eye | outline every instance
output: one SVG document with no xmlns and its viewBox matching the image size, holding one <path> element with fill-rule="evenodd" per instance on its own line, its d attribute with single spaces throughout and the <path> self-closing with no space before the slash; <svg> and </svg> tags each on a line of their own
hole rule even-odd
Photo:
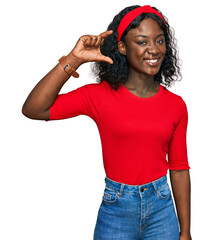
<svg viewBox="0 0 214 240">
<path fill-rule="evenodd" d="M 157 41 L 159 44 L 162 44 L 166 41 L 163 39 L 161 39 Z"/>
<path fill-rule="evenodd" d="M 140 45 L 146 45 L 146 42 L 144 41 L 143 41 L 136 42 Z"/>
</svg>

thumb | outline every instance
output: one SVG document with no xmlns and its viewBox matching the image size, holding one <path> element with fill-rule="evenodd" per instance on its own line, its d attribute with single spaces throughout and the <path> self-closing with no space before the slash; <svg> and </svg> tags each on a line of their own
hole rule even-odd
<svg viewBox="0 0 214 240">
<path fill-rule="evenodd" d="M 109 57 L 105 56 L 101 54 L 99 56 L 98 54 L 96 61 L 109 62 L 107 63 L 113 64 L 113 60 Z"/>
</svg>

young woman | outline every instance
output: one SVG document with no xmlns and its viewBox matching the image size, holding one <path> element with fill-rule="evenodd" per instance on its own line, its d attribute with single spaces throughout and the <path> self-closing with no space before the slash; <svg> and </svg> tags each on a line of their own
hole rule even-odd
<svg viewBox="0 0 214 240">
<path fill-rule="evenodd" d="M 86 115 L 92 118 L 97 125 L 101 137 L 104 167 L 106 172 L 104 193 L 98 214 L 94 234 L 94 240 L 112 240 L 116 239 L 127 240 L 143 239 L 158 240 L 190 240 L 190 180 L 186 141 L 186 134 L 188 118 L 187 107 L 182 97 L 169 91 L 166 87 L 179 80 L 180 72 L 175 42 L 171 29 L 162 13 L 154 7 L 136 5 L 124 9 L 116 15 L 106 31 L 98 35 L 85 35 L 80 37 L 72 51 L 65 57 L 60 58 L 59 62 L 34 88 L 24 103 L 22 111 L 24 115 L 30 118 L 48 121 L 52 120 L 69 118 L 80 115 Z M 76 71 L 80 65 L 87 62 L 94 62 L 93 71 L 98 78 L 98 82 L 85 85 L 65 94 L 58 93 L 70 76 L 79 77 Z M 170 169 L 170 178 L 177 211 L 177 216 L 176 214 L 171 192 L 167 179 L 167 169 Z"/>
</svg>

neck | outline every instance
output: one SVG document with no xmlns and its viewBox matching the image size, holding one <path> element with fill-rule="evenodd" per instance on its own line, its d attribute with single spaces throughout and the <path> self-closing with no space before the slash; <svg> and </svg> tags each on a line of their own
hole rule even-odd
<svg viewBox="0 0 214 240">
<path fill-rule="evenodd" d="M 130 89 L 130 90 L 145 91 L 149 91 L 153 90 L 157 88 L 158 83 L 154 82 L 154 76 L 151 76 L 143 74 L 138 72 L 133 72 L 132 70 L 129 75 L 127 81 L 124 85 L 126 87 Z"/>
</svg>

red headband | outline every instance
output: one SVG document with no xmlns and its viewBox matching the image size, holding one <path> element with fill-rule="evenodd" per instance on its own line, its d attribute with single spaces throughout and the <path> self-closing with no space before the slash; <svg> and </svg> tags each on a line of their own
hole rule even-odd
<svg viewBox="0 0 214 240">
<path fill-rule="evenodd" d="M 154 9 L 149 5 L 145 5 L 145 6 L 140 7 L 133 10 L 127 13 L 122 19 L 119 25 L 117 31 L 118 29 L 118 36 L 117 40 L 120 41 L 120 39 L 123 33 L 132 21 L 138 16 L 142 13 L 154 13 L 160 17 L 161 17 L 165 24 L 165 21 L 163 17 L 158 11 Z"/>
</svg>

